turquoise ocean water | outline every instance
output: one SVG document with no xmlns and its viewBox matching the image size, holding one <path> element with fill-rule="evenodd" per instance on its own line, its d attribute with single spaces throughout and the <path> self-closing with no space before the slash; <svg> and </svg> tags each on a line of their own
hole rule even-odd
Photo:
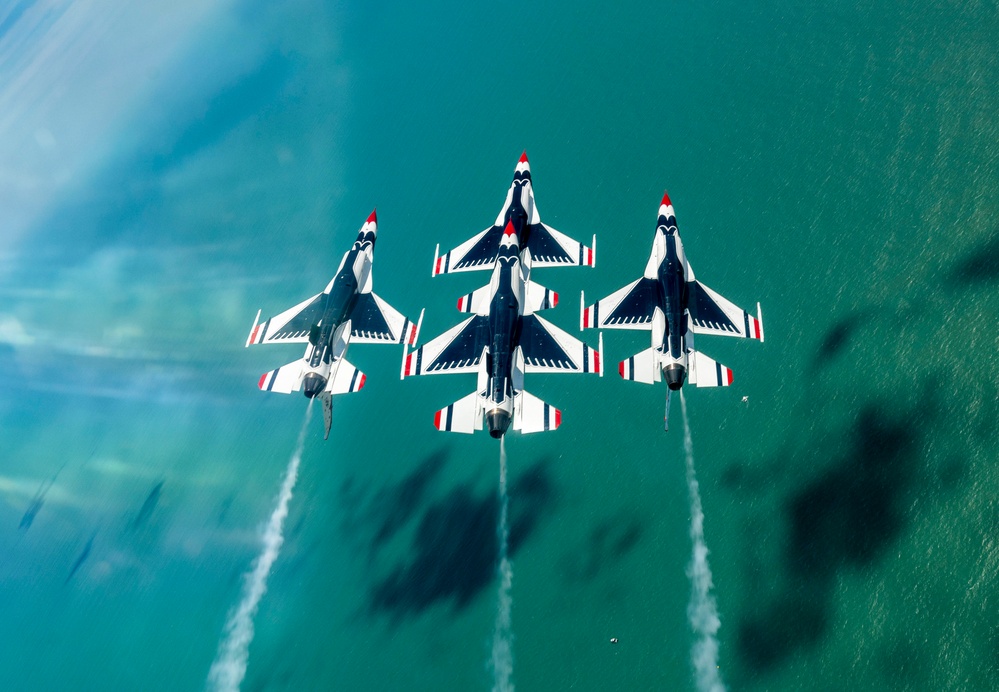
<svg viewBox="0 0 999 692">
<path fill-rule="evenodd" d="M 999 10 L 991 3 L 783 3 L 490 5 L 389 3 L 376 8 L 303 1 L 275 5 L 257 2 L 119 3 L 111 11 L 73 3 L 14 2 L 0 7 L 0 676 L 6 689 L 203 689 L 227 618 L 255 558 L 305 411 L 305 398 L 260 394 L 258 374 L 302 355 L 297 346 L 242 349 L 256 309 L 271 315 L 323 288 L 371 208 L 379 209 L 374 290 L 411 318 L 426 308 L 421 342 L 458 322 L 455 300 L 488 280 L 484 272 L 430 278 L 434 244 L 447 249 L 492 224 L 522 149 L 530 156 L 538 207 L 545 222 L 582 241 L 597 233 L 597 268 L 538 270 L 533 277 L 563 298 L 545 317 L 575 334 L 580 289 L 593 301 L 633 279 L 645 268 L 662 191 L 668 188 L 697 278 L 745 308 L 763 302 L 766 343 L 701 337 L 697 347 L 735 371 L 733 388 L 686 392 L 718 609 L 721 677 L 735 690 L 991 689 L 999 669 L 996 434 L 999 229 Z M 244 689 L 487 690 L 496 593 L 498 445 L 486 436 L 446 436 L 432 428 L 432 412 L 471 391 L 470 375 L 398 381 L 401 348 L 357 345 L 349 358 L 369 376 L 363 392 L 338 399 L 329 442 L 313 419 L 277 560 L 257 614 Z M 660 430 L 664 390 L 620 381 L 616 362 L 648 346 L 645 333 L 607 332 L 608 377 L 533 376 L 526 386 L 564 412 L 557 433 L 508 439 L 515 686 L 522 690 L 694 690 L 687 617 L 690 516 L 678 409 L 669 435 Z"/>
</svg>

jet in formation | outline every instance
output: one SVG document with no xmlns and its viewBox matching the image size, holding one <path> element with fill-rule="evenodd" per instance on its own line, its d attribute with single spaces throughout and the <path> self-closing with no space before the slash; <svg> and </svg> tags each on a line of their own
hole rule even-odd
<svg viewBox="0 0 999 692">
<path fill-rule="evenodd" d="M 344 255 L 335 275 L 323 291 L 261 323 L 259 310 L 246 342 L 247 347 L 253 344 L 307 343 L 304 357 L 260 376 L 258 387 L 264 391 L 287 393 L 303 391 L 307 398 L 320 398 L 324 413 L 325 439 L 329 436 L 333 395 L 359 391 L 365 384 L 365 375 L 344 357 L 350 343 L 415 344 L 419 330 L 419 322 L 413 323 L 372 291 L 372 273 L 373 253 L 377 232 L 377 218 L 374 210 L 362 226 L 352 247 Z"/>
<path fill-rule="evenodd" d="M 435 262 L 435 273 L 493 267 L 490 283 L 458 299 L 459 311 L 473 313 L 471 317 L 412 352 L 404 349 L 401 376 L 476 372 L 478 379 L 474 392 L 435 413 L 435 425 L 439 430 L 468 433 L 483 429 L 483 418 L 491 436 L 498 439 L 510 428 L 525 433 L 553 430 L 561 424 L 561 411 L 524 390 L 524 375 L 533 372 L 592 373 L 604 374 L 601 354 L 539 316 L 535 312 L 557 305 L 557 294 L 529 280 L 530 263 L 534 255 L 528 247 L 523 252 L 514 220 L 510 217 L 497 241 L 498 247 L 488 259 L 478 259 L 476 265 L 456 269 L 457 264 Z M 529 202 L 534 215 L 526 157 L 522 157 L 506 208 L 511 208 L 510 196 Z M 537 221 L 530 232 L 542 229 L 537 237 L 550 230 Z M 473 238 L 472 251 L 481 254 L 480 242 Z M 470 259 L 470 250 L 459 253 L 463 261 Z M 444 258 L 459 258 L 454 250 Z M 520 198 L 514 192 L 526 189 Z"/>
<path fill-rule="evenodd" d="M 519 243 L 522 263 L 528 267 L 581 266 L 595 266 L 595 234 L 590 248 L 542 223 L 535 202 L 529 162 L 525 151 L 519 159 L 505 202 L 494 224 L 444 255 L 439 255 L 440 245 L 436 248 L 432 276 L 456 272 L 492 269 L 497 259 L 497 251 L 508 224 L 512 224 Z"/>
<path fill-rule="evenodd" d="M 733 380 L 732 371 L 694 348 L 694 334 L 710 334 L 764 340 L 763 324 L 759 303 L 754 317 L 697 280 L 687 260 L 678 231 L 674 209 L 667 193 L 663 195 L 651 255 L 642 277 L 588 307 L 581 294 L 581 328 L 637 329 L 651 331 L 651 347 L 619 363 L 619 373 L 625 379 L 652 384 L 665 378 L 667 386 L 664 428 L 668 430 L 670 393 L 681 389 L 685 380 L 699 387 L 729 386 Z"/>
</svg>

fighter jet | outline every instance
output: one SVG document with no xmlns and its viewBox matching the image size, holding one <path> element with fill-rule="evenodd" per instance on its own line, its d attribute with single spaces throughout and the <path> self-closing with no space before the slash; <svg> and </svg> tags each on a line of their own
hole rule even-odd
<svg viewBox="0 0 999 692">
<path fill-rule="evenodd" d="M 490 435 L 498 440 L 510 427 L 524 433 L 554 430 L 561 424 L 561 412 L 524 390 L 524 374 L 533 372 L 604 373 L 600 353 L 538 316 L 534 312 L 557 305 L 557 294 L 530 281 L 521 259 L 518 237 L 513 221 L 508 221 L 499 242 L 499 249 L 489 264 L 494 267 L 490 283 L 458 299 L 458 309 L 474 315 L 409 354 L 405 348 L 400 377 L 430 374 L 477 372 L 478 385 L 472 393 L 435 413 L 435 425 L 439 430 L 468 433 L 483 429 L 483 415 Z"/>
<path fill-rule="evenodd" d="M 764 340 L 761 310 L 758 302 L 756 318 L 749 314 L 697 280 L 686 258 L 678 232 L 673 206 L 667 193 L 663 195 L 651 255 L 642 277 L 585 309 L 585 300 L 581 293 L 580 327 L 651 330 L 651 347 L 621 362 L 618 371 L 623 378 L 651 384 L 665 377 L 667 383 L 665 427 L 668 431 L 670 393 L 681 389 L 685 379 L 699 387 L 729 386 L 733 379 L 731 370 L 694 349 L 694 334 L 712 334 Z"/>
<path fill-rule="evenodd" d="M 508 224 L 512 224 L 521 250 L 521 261 L 534 267 L 567 266 L 595 266 L 595 234 L 591 246 L 587 247 L 541 222 L 540 215 L 535 204 L 530 167 L 525 151 L 519 159 L 511 186 L 507 194 L 505 203 L 494 224 L 444 255 L 439 255 L 440 245 L 436 247 L 432 276 L 456 272 L 478 270 L 489 270 L 494 267 L 500 243 Z"/>
<path fill-rule="evenodd" d="M 344 357 L 350 343 L 414 344 L 418 336 L 419 322 L 413 323 L 372 292 L 372 262 L 377 230 L 376 212 L 372 212 L 360 230 L 352 247 L 345 254 L 334 277 L 322 292 L 261 323 L 259 310 L 245 344 L 307 343 L 304 357 L 260 376 L 258 387 L 264 391 L 286 393 L 301 391 L 309 398 L 319 397 L 323 404 L 325 436 L 328 440 L 331 423 L 332 395 L 358 391 L 365 385 L 366 376 Z"/>
</svg>

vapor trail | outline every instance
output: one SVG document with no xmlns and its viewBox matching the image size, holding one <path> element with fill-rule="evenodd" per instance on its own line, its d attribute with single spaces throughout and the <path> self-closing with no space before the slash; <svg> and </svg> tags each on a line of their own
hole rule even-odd
<svg viewBox="0 0 999 692">
<path fill-rule="evenodd" d="M 261 599 L 267 588 L 266 582 L 270 571 L 279 554 L 283 541 L 283 524 L 288 512 L 288 506 L 297 478 L 307 430 L 311 416 L 312 404 L 310 400 L 294 451 L 290 459 L 275 506 L 262 536 L 262 549 L 253 566 L 252 570 L 245 575 L 242 599 L 236 608 L 230 612 L 223 637 L 208 676 L 208 688 L 223 692 L 237 691 L 246 673 L 249 646 L 254 636 L 254 619 Z"/>
<path fill-rule="evenodd" d="M 692 438 L 685 398 L 681 388 L 680 395 L 684 428 L 684 444 L 686 459 L 686 476 L 690 498 L 692 555 L 687 571 L 688 576 L 691 580 L 691 597 L 688 606 L 688 618 L 696 637 L 691 650 L 691 658 L 696 677 L 697 688 L 702 692 L 719 692 L 725 690 L 718 663 L 718 643 L 716 634 L 721 624 L 714 598 L 710 593 L 712 586 L 712 576 L 708 560 L 708 550 L 705 542 L 703 527 L 704 519 L 694 465 Z"/>
<path fill-rule="evenodd" d="M 509 532 L 508 525 L 507 462 L 504 434 L 500 443 L 500 479 L 499 483 L 500 501 L 500 514 L 498 530 L 499 548 L 499 565 L 498 569 L 500 580 L 498 592 L 498 603 L 493 638 L 491 664 L 494 676 L 493 692 L 513 692 L 514 686 L 512 680 L 513 669 L 512 638 L 512 565 L 508 556 L 508 544 Z"/>
</svg>

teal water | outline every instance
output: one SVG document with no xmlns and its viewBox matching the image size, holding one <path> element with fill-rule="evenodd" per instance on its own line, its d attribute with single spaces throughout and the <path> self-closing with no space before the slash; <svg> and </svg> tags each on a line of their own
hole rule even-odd
<svg viewBox="0 0 999 692">
<path fill-rule="evenodd" d="M 522 149 L 530 156 L 541 218 L 579 240 L 598 234 L 597 268 L 538 271 L 534 277 L 565 301 L 545 317 L 575 333 L 579 290 L 594 300 L 636 277 L 646 262 L 662 189 L 669 189 L 690 261 L 701 280 L 742 306 L 763 302 L 766 343 L 702 338 L 697 347 L 735 370 L 733 388 L 687 392 L 715 597 L 722 678 L 734 689 L 989 689 L 996 677 L 996 462 L 999 169 L 999 14 L 993 3 L 778 4 L 467 6 L 455 3 L 344 6 L 305 1 L 274 7 L 267 3 L 121 4 L 112 12 L 72 4 L 20 2 L 0 9 L 0 321 L 0 672 L 10 689 L 201 689 L 272 510 L 306 405 L 302 397 L 264 396 L 254 386 L 260 373 L 299 356 L 298 347 L 242 349 L 255 310 L 273 313 L 321 289 L 370 209 L 379 209 L 374 289 L 410 317 L 426 306 L 423 340 L 458 322 L 453 301 L 488 280 L 484 273 L 429 278 L 434 243 L 448 249 L 494 221 Z M 445 436 L 432 428 L 433 411 L 469 392 L 473 380 L 459 376 L 398 381 L 400 349 L 366 345 L 350 353 L 369 378 L 363 392 L 338 400 L 329 442 L 314 419 L 277 558 L 256 618 L 244 689 L 488 689 L 496 607 L 497 449 L 490 438 Z M 531 377 L 528 389 L 564 411 L 557 433 L 508 439 L 514 685 L 523 690 L 695 689 L 687 608 L 690 516 L 681 435 L 661 432 L 663 390 L 620 381 L 615 362 L 648 346 L 643 334 L 607 332 L 608 377 Z"/>
</svg>

